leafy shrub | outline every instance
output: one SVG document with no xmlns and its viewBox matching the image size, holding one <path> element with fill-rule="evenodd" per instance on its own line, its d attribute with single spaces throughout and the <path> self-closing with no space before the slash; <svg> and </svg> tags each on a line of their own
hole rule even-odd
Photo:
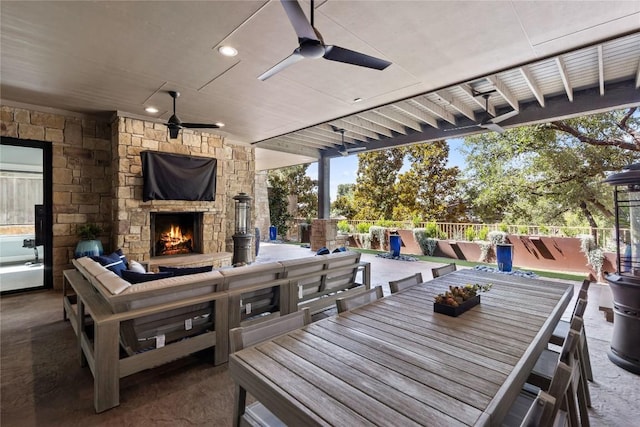
<svg viewBox="0 0 640 427">
<path fill-rule="evenodd" d="M 420 224 L 423 220 L 421 216 L 414 216 L 411 221 L 413 225 L 413 228 L 418 228 Z"/>
<path fill-rule="evenodd" d="M 447 237 L 445 233 L 440 230 L 436 222 L 428 222 L 425 227 L 425 232 L 427 236 L 428 237 L 438 239 L 444 239 Z"/>
<path fill-rule="evenodd" d="M 368 223 L 358 223 L 356 227 L 358 233 L 366 233 L 368 234 L 372 224 Z"/>
<path fill-rule="evenodd" d="M 507 233 L 503 231 L 493 231 L 489 232 L 487 237 L 488 237 L 489 242 L 493 245 L 499 244 L 503 244 L 507 243 L 506 237 Z"/>
<path fill-rule="evenodd" d="M 342 220 L 337 223 L 337 228 L 339 232 L 344 233 L 348 233 L 351 231 L 351 227 L 348 222 L 349 221 L 343 220 Z"/>
<path fill-rule="evenodd" d="M 549 235 L 550 231 L 548 227 L 543 225 L 541 226 L 539 226 L 538 231 L 539 235 Z"/>
<path fill-rule="evenodd" d="M 480 256 L 478 261 L 484 263 L 488 263 L 491 254 L 492 246 L 491 242 L 487 241 L 481 241 L 480 243 L 479 241 L 480 251 Z"/>
<path fill-rule="evenodd" d="M 527 235 L 529 232 L 529 227 L 527 226 L 519 226 L 518 229 L 518 234 L 525 235 Z"/>
<path fill-rule="evenodd" d="M 464 233 L 465 235 L 465 239 L 468 241 L 473 241 L 475 238 L 476 237 L 476 233 L 474 227 L 471 226 L 466 228 Z"/>
<path fill-rule="evenodd" d="M 437 240 L 432 238 L 427 235 L 426 229 L 420 228 L 416 228 L 412 230 L 414 237 L 418 243 L 422 251 L 423 255 L 433 256 L 435 249 L 437 245 Z"/>
<path fill-rule="evenodd" d="M 387 228 L 379 226 L 374 225 L 369 228 L 369 233 L 371 236 L 373 242 L 374 238 L 379 242 L 381 250 L 382 249 L 384 249 L 386 243 L 385 236 L 385 232 Z"/>
<path fill-rule="evenodd" d="M 477 235 L 478 239 L 483 241 L 487 240 L 487 238 L 489 231 L 488 227 L 484 226 L 478 231 Z"/>
<path fill-rule="evenodd" d="M 595 271 L 597 275 L 597 279 L 599 280 L 604 262 L 605 257 L 604 252 L 597 244 L 594 237 L 591 235 L 587 235 L 583 234 L 578 236 L 580 240 L 580 249 L 585 255 L 588 263 L 587 264 L 592 266 Z"/>
<path fill-rule="evenodd" d="M 371 236 L 368 232 L 366 233 L 357 234 L 357 236 L 364 249 L 371 249 Z"/>
<path fill-rule="evenodd" d="M 563 227 L 561 230 L 562 234 L 567 237 L 576 237 L 578 234 L 578 230 L 574 228 Z"/>
<path fill-rule="evenodd" d="M 507 233 L 509 230 L 509 226 L 507 225 L 508 224 L 502 223 L 498 225 L 499 232 L 500 231 Z"/>
<path fill-rule="evenodd" d="M 95 240 L 98 236 L 103 230 L 99 225 L 92 223 L 88 223 L 78 227 L 77 232 L 78 236 L 83 240 Z"/>
<path fill-rule="evenodd" d="M 396 223 L 394 221 L 390 220 L 377 220 L 374 225 L 377 226 L 384 228 L 394 228 L 396 227 Z"/>
</svg>

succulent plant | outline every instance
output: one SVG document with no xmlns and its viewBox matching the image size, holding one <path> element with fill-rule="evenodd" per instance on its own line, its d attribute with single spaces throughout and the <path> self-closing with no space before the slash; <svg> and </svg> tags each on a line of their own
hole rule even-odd
<svg viewBox="0 0 640 427">
<path fill-rule="evenodd" d="M 486 292 L 490 290 L 493 285 L 490 283 L 485 285 L 475 284 L 474 285 L 468 284 L 461 286 L 449 286 L 449 290 L 436 296 L 435 303 L 448 305 L 453 307 L 457 307 L 464 302 L 482 292 Z"/>
</svg>

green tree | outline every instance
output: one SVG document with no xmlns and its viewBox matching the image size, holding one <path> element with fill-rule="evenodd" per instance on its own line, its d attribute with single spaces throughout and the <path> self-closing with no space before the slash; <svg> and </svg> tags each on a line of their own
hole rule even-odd
<svg viewBox="0 0 640 427">
<path fill-rule="evenodd" d="M 352 219 L 357 212 L 357 210 L 354 204 L 354 200 L 355 184 L 339 184 L 337 190 L 337 196 L 331 207 L 332 209 L 331 215 L 335 217 L 342 216 L 348 219 Z"/>
<path fill-rule="evenodd" d="M 465 176 L 466 198 L 474 216 L 486 222 L 531 223 L 565 225 L 566 218 L 577 216 L 591 227 L 610 223 L 613 205 L 611 188 L 601 182 L 608 173 L 621 170 L 624 166 L 640 160 L 639 118 L 636 109 L 632 108 L 545 124 L 508 130 L 504 134 L 488 133 L 465 138 L 468 167 Z"/>
<path fill-rule="evenodd" d="M 447 168 L 448 147 L 445 141 L 432 142 L 367 153 L 358 155 L 359 162 L 356 185 L 352 206 L 357 209 L 354 219 L 380 219 L 401 221 L 412 220 L 437 220 L 444 221 L 457 220 L 464 216 L 464 205 L 460 196 L 456 194 L 456 179 L 459 173 L 458 168 Z M 410 168 L 404 172 L 400 172 L 406 163 Z"/>
<path fill-rule="evenodd" d="M 389 149 L 358 154 L 358 170 L 356 180 L 356 188 L 354 194 L 354 205 L 359 209 L 353 219 L 392 219 L 393 209 L 397 202 L 397 198 L 394 189 L 398 173 L 402 166 L 405 153 L 405 148 L 393 148 Z"/>
<path fill-rule="evenodd" d="M 307 218 L 317 217 L 317 183 L 305 174 L 309 164 L 304 164 L 278 169 L 272 170 L 268 172 L 269 187 L 269 203 L 271 224 L 277 226 L 279 234 L 285 235 L 290 227 L 291 223 L 295 216 Z M 289 200 L 292 196 L 296 202 L 295 213 L 289 211 Z"/>
<path fill-rule="evenodd" d="M 441 221 L 456 221 L 464 218 L 465 209 L 461 199 L 456 193 L 457 181 L 459 171 L 457 167 L 447 168 L 449 149 L 447 143 L 442 140 L 433 142 L 413 145 L 405 148 L 407 159 L 410 165 L 409 170 L 399 175 L 395 187 L 398 205 L 394 208 L 392 220 L 410 220 L 416 218 L 426 221 L 432 220 Z"/>
</svg>

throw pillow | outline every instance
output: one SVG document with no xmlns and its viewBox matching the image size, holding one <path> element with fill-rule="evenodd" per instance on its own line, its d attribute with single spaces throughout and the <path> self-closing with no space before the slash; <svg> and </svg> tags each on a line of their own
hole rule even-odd
<svg viewBox="0 0 640 427">
<path fill-rule="evenodd" d="M 212 266 L 194 267 L 179 267 L 159 266 L 159 272 L 171 272 L 175 276 L 181 276 L 200 273 L 208 272 L 212 271 L 213 267 Z"/>
<path fill-rule="evenodd" d="M 126 267 L 121 255 L 116 252 L 108 255 L 94 256 L 90 257 L 94 260 L 115 273 L 122 278 L 122 271 L 126 270 Z"/>
<path fill-rule="evenodd" d="M 122 273 L 122 278 L 132 284 L 142 283 L 165 278 L 171 277 L 174 275 L 170 272 L 150 273 L 141 273 L 129 270 L 123 270 Z"/>
<path fill-rule="evenodd" d="M 130 261 L 129 262 L 129 266 L 128 270 L 133 271 L 139 273 L 146 273 L 146 271 L 143 265 L 136 261 L 132 260 Z"/>
<path fill-rule="evenodd" d="M 123 262 L 125 266 L 125 268 L 129 269 L 129 263 L 126 257 L 123 252 L 119 247 L 114 253 L 118 254 L 118 255 Z"/>
</svg>

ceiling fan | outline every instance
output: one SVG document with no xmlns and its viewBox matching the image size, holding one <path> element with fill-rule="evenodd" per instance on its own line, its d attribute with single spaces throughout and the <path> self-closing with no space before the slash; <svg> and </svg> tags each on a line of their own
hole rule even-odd
<svg viewBox="0 0 640 427">
<path fill-rule="evenodd" d="M 451 129 L 445 129 L 445 131 L 451 131 L 475 127 L 479 127 L 500 133 L 501 134 L 506 130 L 497 124 L 518 114 L 520 110 L 515 110 L 496 116 L 492 116 L 489 112 L 489 99 L 491 94 L 495 92 L 495 90 L 487 92 L 473 92 L 474 96 L 482 96 L 485 100 L 485 110 L 483 119 L 478 123 L 473 125 L 453 128 Z"/>
<path fill-rule="evenodd" d="M 176 91 L 168 91 L 168 93 L 173 99 L 173 113 L 165 125 L 167 126 L 169 130 L 170 138 L 173 139 L 177 138 L 179 131 L 184 128 L 203 129 L 213 129 L 220 128 L 219 124 L 186 123 L 182 122 L 176 115 L 176 100 L 180 95 L 180 93 Z"/>
<path fill-rule="evenodd" d="M 281 0 L 284 9 L 298 37 L 299 45 L 292 54 L 268 70 L 258 77 L 259 80 L 264 81 L 289 66 L 305 58 L 314 59 L 322 57 L 329 60 L 380 70 L 382 70 L 389 66 L 391 62 L 334 45 L 325 45 L 322 36 L 314 27 L 314 1 L 311 0 L 311 13 L 309 22 L 297 0 Z"/>
<path fill-rule="evenodd" d="M 332 128 L 335 132 L 339 132 L 341 135 L 341 145 L 338 149 L 338 151 L 341 155 L 346 157 L 347 156 L 354 152 L 362 151 L 366 150 L 366 147 L 358 146 L 359 147 L 347 148 L 344 138 L 345 129 L 339 128 L 332 126 Z"/>
</svg>

